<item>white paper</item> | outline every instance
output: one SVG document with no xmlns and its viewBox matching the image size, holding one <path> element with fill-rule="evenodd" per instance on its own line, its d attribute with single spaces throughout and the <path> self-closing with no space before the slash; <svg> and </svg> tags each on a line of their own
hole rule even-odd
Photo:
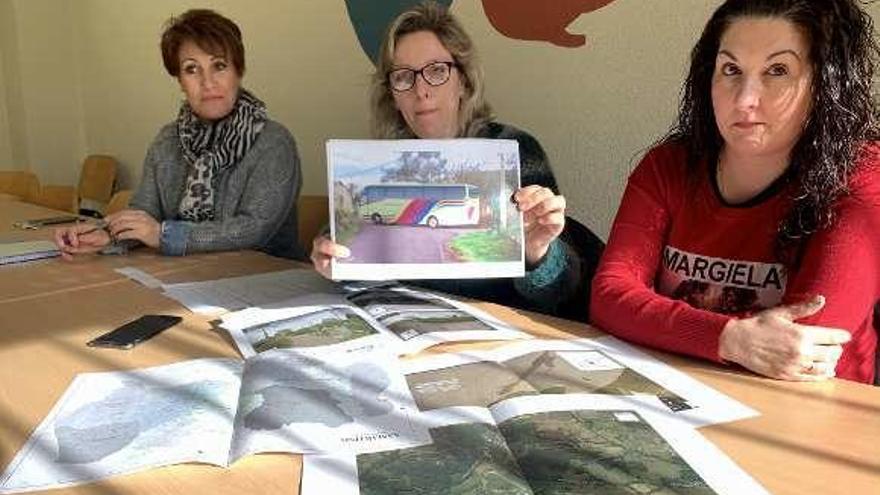
<svg viewBox="0 0 880 495">
<path fill-rule="evenodd" d="M 130 279 L 143 285 L 148 288 L 153 289 L 162 287 L 162 283 L 159 279 L 139 269 L 132 267 L 124 267 L 122 268 L 115 269 L 116 272 L 122 274 Z"/>
<path fill-rule="evenodd" d="M 349 453 L 335 453 L 333 454 L 315 454 L 303 456 L 301 481 L 299 491 L 301 495 L 309 494 L 332 495 L 359 495 L 356 455 Z"/>
<path fill-rule="evenodd" d="M 195 313 L 214 314 L 244 309 L 249 307 L 266 305 L 299 296 L 317 293 L 330 293 L 338 291 L 335 285 L 313 270 L 295 269 L 267 273 L 208 281 L 171 284 L 163 284 L 164 295 L 176 300 Z"/>
<path fill-rule="evenodd" d="M 60 251 L 54 243 L 49 241 L 20 241 L 22 242 L 0 243 L 0 265 L 16 263 L 60 256 Z"/>
<path fill-rule="evenodd" d="M 355 291 L 347 296 L 348 302 L 361 308 L 400 340 L 399 351 L 403 354 L 415 353 L 440 343 L 465 341 L 533 339 L 533 336 L 514 327 L 470 305 L 433 293 L 401 287 L 375 287 L 367 290 Z"/>
<path fill-rule="evenodd" d="M 413 420 L 416 409 L 394 355 L 381 348 L 367 348 L 352 352 L 343 352 L 319 348 L 297 350 L 291 349 L 268 351 L 248 360 L 245 368 L 232 452 L 235 459 L 251 453 L 270 452 L 326 453 L 343 451 L 356 453 L 371 452 L 427 443 L 430 439 L 426 428 Z"/>
<path fill-rule="evenodd" d="M 331 140 L 327 142 L 328 184 L 332 240 L 349 247 L 352 254 L 348 258 L 331 260 L 331 270 L 335 280 L 364 280 L 519 277 L 525 274 L 522 215 L 510 201 L 511 194 L 519 188 L 519 143 L 511 140 L 471 139 L 448 140 Z"/>
<path fill-rule="evenodd" d="M 757 416 L 756 411 L 664 363 L 613 337 L 607 336 L 591 339 L 553 340 L 534 340 L 511 343 L 494 349 L 442 354 L 404 362 L 404 371 L 418 405 L 423 409 L 432 409 L 444 405 L 489 405 L 514 395 L 585 393 L 628 394 L 660 394 L 667 405 L 666 410 L 671 416 L 694 427 L 731 421 Z"/>
<path fill-rule="evenodd" d="M 239 394 L 241 361 L 228 359 L 201 359 L 141 370 L 125 372 L 90 373 L 78 375 L 64 394 L 0 477 L 0 493 L 39 490 L 76 484 L 160 466 L 184 462 L 202 462 L 226 466 L 232 434 L 232 422 Z"/>
<path fill-rule="evenodd" d="M 685 399 L 692 408 L 677 411 L 675 417 L 695 428 L 709 425 L 741 420 L 761 415 L 756 410 L 670 366 L 635 347 L 611 336 L 605 336 L 592 340 L 603 352 L 624 363 L 629 368 L 650 379 L 667 390 Z"/>
</svg>

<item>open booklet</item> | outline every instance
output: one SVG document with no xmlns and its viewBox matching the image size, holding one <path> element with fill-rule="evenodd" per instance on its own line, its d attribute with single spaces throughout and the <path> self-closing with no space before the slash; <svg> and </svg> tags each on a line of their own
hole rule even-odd
<svg viewBox="0 0 880 495">
<path fill-rule="evenodd" d="M 380 347 L 366 347 L 348 353 L 324 349 L 278 350 L 260 355 L 246 361 L 219 358 L 194 360 L 134 371 L 79 374 L 0 477 L 0 493 L 39 490 L 81 483 L 169 464 L 195 462 L 227 466 L 246 455 L 262 452 L 320 453 L 335 452 L 363 453 L 423 444 L 431 440 L 425 427 L 413 419 L 417 411 L 394 356 Z"/>
<path fill-rule="evenodd" d="M 509 398 L 528 395 L 602 394 L 613 395 L 654 395 L 660 400 L 669 416 L 692 427 L 697 427 L 749 418 L 759 415 L 756 411 L 610 335 L 589 339 L 557 340 L 533 340 L 508 343 L 490 350 L 478 350 L 434 355 L 402 362 L 403 372 L 420 412 L 460 406 L 487 407 Z"/>
<path fill-rule="evenodd" d="M 432 444 L 375 453 L 304 456 L 302 495 L 383 495 L 395 493 L 452 493 L 469 494 L 502 493 L 506 495 L 594 493 L 766 494 L 766 490 L 696 431 L 662 413 L 664 407 L 655 397 L 624 397 L 576 394 L 561 396 L 530 396 L 507 399 L 487 409 L 464 407 L 439 410 L 421 416 L 421 421 L 430 428 Z"/>
<path fill-rule="evenodd" d="M 349 290 L 347 294 L 322 294 L 291 299 L 287 301 L 227 314 L 220 325 L 230 333 L 243 356 L 248 357 L 270 349 L 333 345 L 343 348 L 355 348 L 375 340 L 381 340 L 399 354 L 411 354 L 441 342 L 462 341 L 530 339 L 531 335 L 517 329 L 486 313 L 466 304 L 439 295 L 398 286 L 381 285 Z"/>
</svg>

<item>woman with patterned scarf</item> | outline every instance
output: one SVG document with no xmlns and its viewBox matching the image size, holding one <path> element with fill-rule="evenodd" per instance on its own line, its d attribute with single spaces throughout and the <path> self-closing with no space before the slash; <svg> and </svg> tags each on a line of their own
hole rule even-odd
<svg viewBox="0 0 880 495">
<path fill-rule="evenodd" d="M 161 47 L 164 65 L 168 73 L 177 79 L 186 97 L 175 121 L 163 127 L 147 152 L 141 182 L 127 209 L 108 216 L 105 229 L 95 229 L 94 225 L 84 224 L 57 230 L 54 238 L 66 259 L 75 254 L 105 251 L 113 245 L 143 244 L 168 255 L 183 255 L 196 252 L 242 249 L 259 249 L 274 255 L 300 259 L 304 257 L 298 242 L 295 204 L 301 185 L 300 165 L 294 139 L 286 128 L 268 118 L 264 103 L 239 85 L 245 70 L 244 49 L 239 28 L 230 20 L 210 10 L 194 9 L 170 20 L 162 36 Z"/>
</svg>

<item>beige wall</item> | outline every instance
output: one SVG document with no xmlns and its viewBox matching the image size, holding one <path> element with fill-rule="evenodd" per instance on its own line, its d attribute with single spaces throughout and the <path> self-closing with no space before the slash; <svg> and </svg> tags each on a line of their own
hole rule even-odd
<svg viewBox="0 0 880 495">
<path fill-rule="evenodd" d="M 85 152 L 85 147 L 79 66 L 77 24 L 75 15 L 77 2 L 70 0 L 11 0 L 13 15 L 15 21 L 17 49 L 18 102 L 14 96 L 7 100 L 7 106 L 20 105 L 13 113 L 17 118 L 10 120 L 10 127 L 17 126 L 16 131 L 24 134 L 15 136 L 15 141 L 26 150 L 24 156 L 15 157 L 38 175 L 44 184 L 72 184 L 78 175 L 78 166 Z"/>
<path fill-rule="evenodd" d="M 170 16 L 193 6 L 210 6 L 239 23 L 245 38 L 247 70 L 243 84 L 266 102 L 271 116 L 288 127 L 296 138 L 303 163 L 305 192 L 322 193 L 326 190 L 323 142 L 330 137 L 366 137 L 366 80 L 372 66 L 359 49 L 355 35 L 349 24 L 343 1 L 218 1 L 185 3 L 163 0 L 146 2 L 134 0 L 79 0 L 83 53 L 85 126 L 89 151 L 116 155 L 125 167 L 124 183 L 130 186 L 138 182 L 144 152 L 160 126 L 174 119 L 182 96 L 177 82 L 164 72 L 158 47 L 162 24 Z"/>
<path fill-rule="evenodd" d="M 5 167 L 16 169 L 27 169 L 25 135 L 24 110 L 21 99 L 18 54 L 17 26 L 12 0 L 0 0 L 0 78 L 0 118 L 3 122 L 0 126 L 0 157 L 10 162 Z"/>
<path fill-rule="evenodd" d="M 544 145 L 573 216 L 606 237 L 628 174 L 645 148 L 665 132 L 673 116 L 689 50 L 715 2 L 701 1 L 659 0 L 643 1 L 619 0 L 604 8 L 581 17 L 571 25 L 569 31 L 587 35 L 587 47 L 571 49 L 559 48 L 549 44 L 511 40 L 496 33 L 483 14 L 480 2 L 459 2 L 456 9 L 473 35 L 483 55 L 490 97 L 499 119 L 530 130 Z"/>
<path fill-rule="evenodd" d="M 361 50 L 341 0 L 209 0 L 198 2 L 123 0 L 0 0 L 1 97 L 5 89 L 6 137 L 4 142 L 3 106 L 0 102 L 0 148 L 0 157 L 25 158 L 42 180 L 73 183 L 84 153 L 107 153 L 117 156 L 123 165 L 122 184 L 131 188 L 138 182 L 143 154 L 159 127 L 175 117 L 181 94 L 176 82 L 164 73 L 157 45 L 163 20 L 194 5 L 215 8 L 238 22 L 246 39 L 248 71 L 244 84 L 267 102 L 271 115 L 289 128 L 297 138 L 303 163 L 305 193 L 323 193 L 326 189 L 324 140 L 333 137 L 367 137 L 367 83 L 372 67 Z M 646 147 L 665 132 L 673 117 L 689 51 L 716 0 L 619 0 L 574 22 L 570 30 L 587 34 L 589 46 L 570 50 L 543 43 L 517 41 L 501 36 L 488 23 L 479 0 L 456 0 L 453 8 L 473 36 L 483 56 L 490 99 L 499 119 L 530 131 L 544 144 L 573 215 L 605 237 L 627 176 Z M 10 36 L 8 12 L 12 12 L 17 32 Z M 876 18 L 880 4 L 867 7 Z"/>
<path fill-rule="evenodd" d="M 5 80 L 3 66 L 3 50 L 0 48 L 0 169 L 19 168 L 14 166 L 11 151 L 11 145 L 9 133 L 8 114 L 5 95 L 6 91 L 5 86 Z"/>
</svg>

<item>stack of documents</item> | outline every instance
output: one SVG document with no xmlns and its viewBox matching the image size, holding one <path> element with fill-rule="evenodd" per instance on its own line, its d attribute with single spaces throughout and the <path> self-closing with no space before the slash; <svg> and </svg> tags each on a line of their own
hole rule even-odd
<svg viewBox="0 0 880 495">
<path fill-rule="evenodd" d="M 62 487 L 171 464 L 194 461 L 228 467 L 243 456 L 264 452 L 323 454 L 346 452 L 352 455 L 428 445 L 431 440 L 426 426 L 417 421 L 418 412 L 396 358 L 384 348 L 372 346 L 349 352 L 321 348 L 275 350 L 244 361 L 224 358 L 198 359 L 138 370 L 79 374 L 0 477 L 0 493 L 14 493 Z"/>
<path fill-rule="evenodd" d="M 34 260 L 60 256 L 60 251 L 55 244 L 49 241 L 26 241 L 22 242 L 17 242 L 0 244 L 0 265 L 24 262 Z"/>
</svg>

